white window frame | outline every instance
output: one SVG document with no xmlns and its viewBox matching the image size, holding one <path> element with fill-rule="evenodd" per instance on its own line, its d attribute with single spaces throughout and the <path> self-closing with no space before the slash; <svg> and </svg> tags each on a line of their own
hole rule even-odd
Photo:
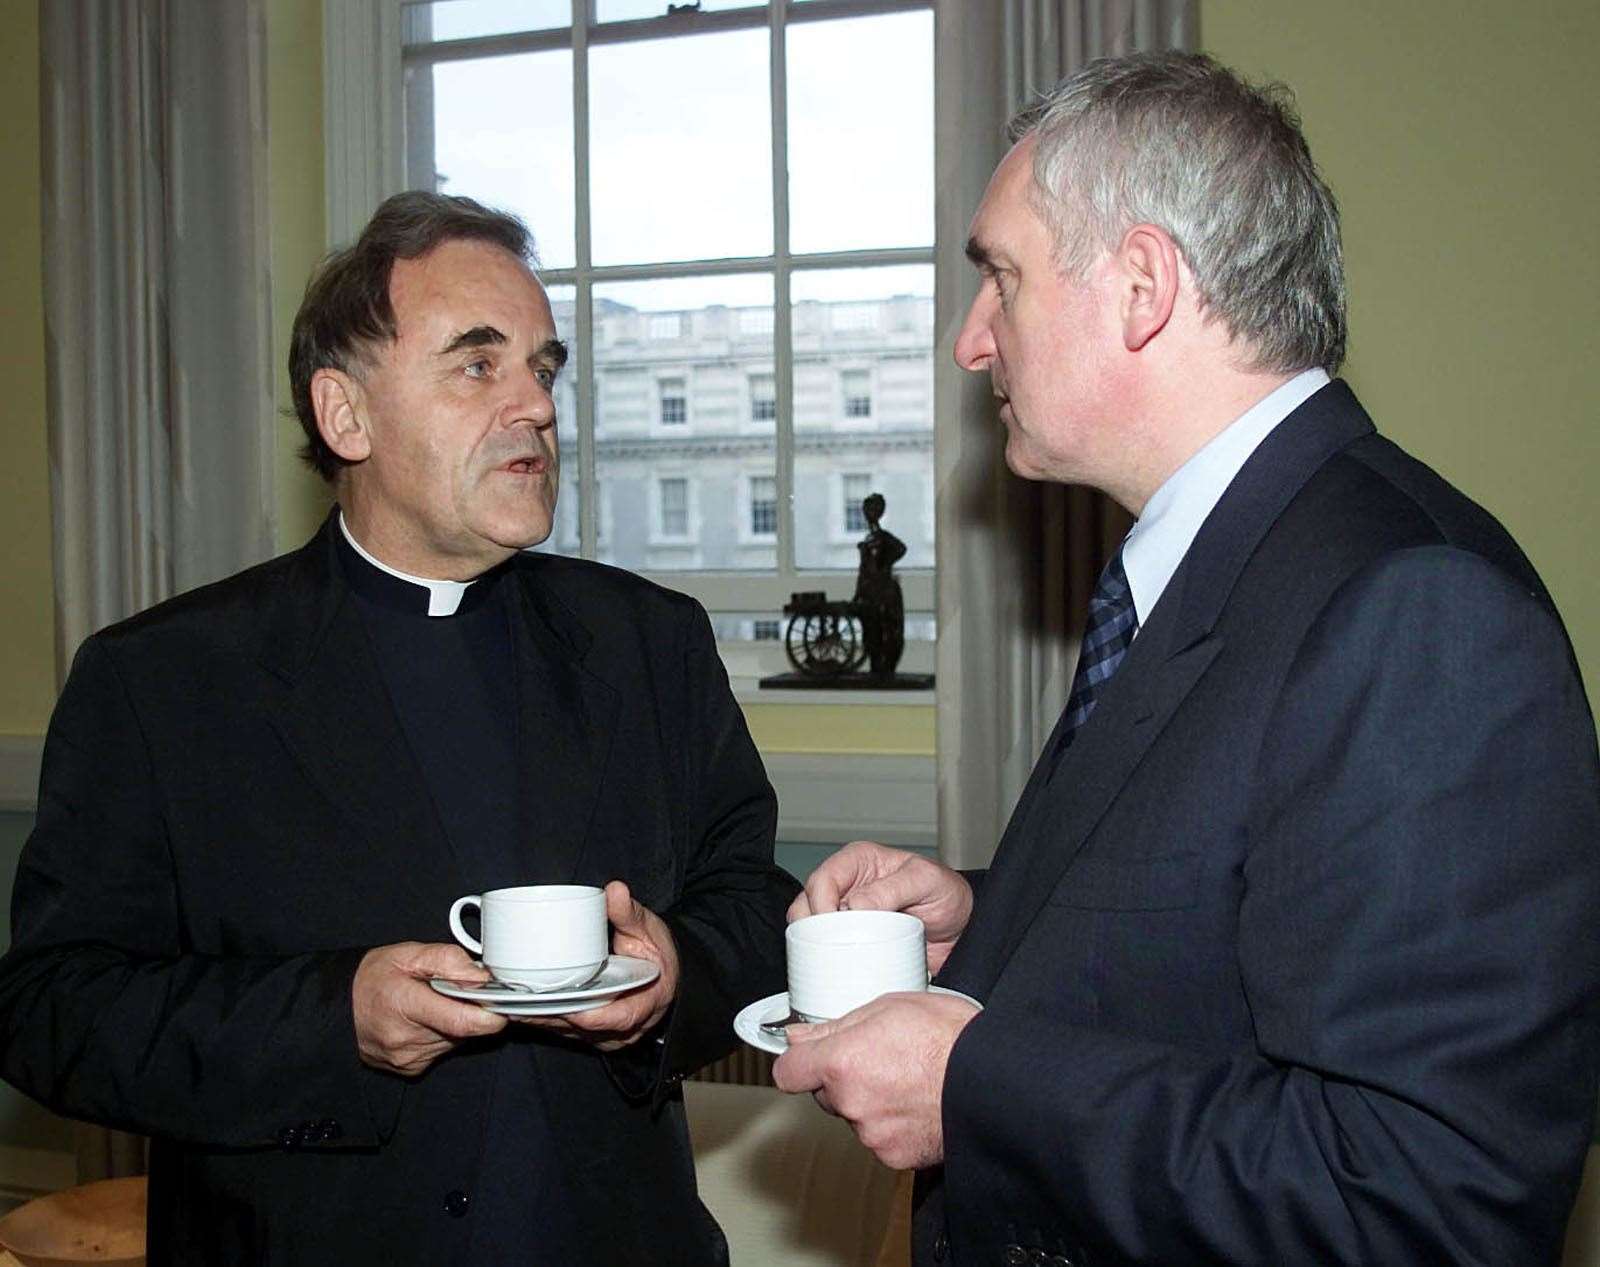
<svg viewBox="0 0 1600 1267">
<path fill-rule="evenodd" d="M 692 422 L 692 413 L 690 403 L 690 376 L 686 370 L 658 371 L 654 376 L 655 399 L 652 403 L 652 430 L 678 436 L 689 430 Z M 667 383 L 681 384 L 682 418 L 675 422 L 667 422 L 666 417 Z"/>
<path fill-rule="evenodd" d="M 694 547 L 698 550 L 700 520 L 699 511 L 698 482 L 688 469 L 659 469 L 651 475 L 649 485 L 649 518 L 647 545 L 651 548 L 675 548 Z M 685 531 L 683 535 L 669 534 L 663 528 L 662 484 L 670 480 L 683 482 L 685 486 Z"/>
<path fill-rule="evenodd" d="M 770 546 L 776 542 L 778 535 L 776 531 L 768 533 L 756 532 L 754 525 L 754 481 L 762 479 L 773 481 L 773 498 L 775 518 L 778 508 L 775 477 L 770 471 L 744 472 L 739 478 L 739 503 L 737 510 L 739 517 L 739 531 L 738 538 L 741 544 Z"/>
<path fill-rule="evenodd" d="M 875 428 L 877 421 L 877 377 L 872 366 L 841 364 L 838 373 L 838 396 L 840 425 L 847 428 Z M 851 414 L 848 407 L 852 397 L 847 384 L 850 379 L 857 376 L 864 378 L 866 382 L 867 413 L 863 414 Z"/>
<path fill-rule="evenodd" d="M 577 187 L 576 268 L 543 271 L 549 285 L 576 286 L 576 371 L 586 383 L 594 379 L 592 296 L 594 286 L 614 281 L 771 271 L 774 279 L 774 375 L 779 415 L 773 425 L 779 506 L 793 505 L 793 362 L 790 279 L 795 271 L 935 263 L 941 242 L 925 247 L 831 252 L 797 256 L 789 250 L 787 137 L 786 34 L 788 24 L 936 9 L 936 0 L 813 0 L 803 5 L 774 0 L 764 8 L 685 12 L 624 22 L 595 23 L 591 0 L 574 0 L 571 28 L 460 40 L 430 46 L 422 61 L 440 61 L 558 48 L 573 50 L 575 152 Z M 589 258 L 587 57 L 589 46 L 761 27 L 770 29 L 774 250 L 770 256 L 705 260 L 644 266 L 593 266 Z M 330 246 L 352 241 L 382 198 L 405 188 L 403 70 L 408 55 L 402 49 L 402 0 L 323 0 L 323 33 L 326 224 Z M 840 571 L 796 568 L 794 527 L 778 533 L 776 569 L 754 575 L 685 570 L 648 573 L 663 584 L 691 593 L 714 611 L 779 610 L 794 590 L 840 590 Z M 594 445 L 580 440 L 577 466 L 581 552 L 595 556 L 598 515 Z M 933 568 L 898 570 L 908 610 L 932 610 L 936 604 Z M 578 435 L 592 438 L 595 425 L 593 391 L 578 390 Z M 939 167 L 950 160 L 935 150 L 935 187 L 941 187 Z M 935 92 L 943 56 L 935 47 Z M 936 285 L 946 285 L 945 269 L 936 269 Z"/>
</svg>

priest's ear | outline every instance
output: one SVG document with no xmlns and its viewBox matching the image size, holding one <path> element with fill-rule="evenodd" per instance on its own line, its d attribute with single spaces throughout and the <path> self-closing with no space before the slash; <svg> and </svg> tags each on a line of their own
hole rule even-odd
<svg viewBox="0 0 1600 1267">
<path fill-rule="evenodd" d="M 371 453 L 371 436 L 367 426 L 361 385 L 352 375 L 338 369 L 320 368 L 313 374 L 310 384 L 310 395 L 321 439 L 340 458 L 352 463 L 364 461 Z"/>
</svg>

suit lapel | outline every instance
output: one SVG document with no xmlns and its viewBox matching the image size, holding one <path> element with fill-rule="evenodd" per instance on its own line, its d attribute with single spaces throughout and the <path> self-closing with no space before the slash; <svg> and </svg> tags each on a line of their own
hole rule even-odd
<svg viewBox="0 0 1600 1267">
<path fill-rule="evenodd" d="M 1224 646 L 1213 628 L 1245 564 L 1291 499 L 1329 458 L 1372 429 L 1372 424 L 1342 380 L 1318 391 L 1272 431 L 1246 463 L 1209 515 L 1096 709 L 1052 774 L 1049 769 L 1058 735 L 1053 733 L 996 853 L 973 923 L 953 954 L 940 980 L 983 997 L 1101 819 L 1133 777 L 1139 763 Z"/>
<path fill-rule="evenodd" d="M 510 605 L 513 644 L 517 658 L 519 795 L 519 834 L 540 879 L 558 882 L 580 879 L 591 820 L 614 738 L 619 700 L 617 691 L 584 667 L 584 656 L 592 639 L 588 631 L 539 582 L 540 561 L 535 555 L 522 561 L 514 572 L 515 594 Z"/>
<path fill-rule="evenodd" d="M 284 688 L 268 704 L 270 719 L 310 782 L 342 813 L 351 828 L 350 848 L 368 848 L 391 891 L 411 899 L 414 916 L 443 923 L 438 894 L 465 892 L 461 874 L 400 724 L 328 534 L 338 528 L 332 517 L 317 536 L 300 552 L 271 611 L 261 664 Z"/>
</svg>

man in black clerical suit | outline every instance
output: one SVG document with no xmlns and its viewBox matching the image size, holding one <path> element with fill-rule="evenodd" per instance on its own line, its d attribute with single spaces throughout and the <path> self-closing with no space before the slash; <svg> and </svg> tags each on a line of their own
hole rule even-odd
<svg viewBox="0 0 1600 1267">
<path fill-rule="evenodd" d="M 0 1066 L 8 1079 L 59 1112 L 151 1135 L 149 1260 L 152 1264 L 655 1263 L 698 1267 L 727 1260 L 724 1238 L 697 1198 L 679 1082 L 729 1047 L 736 1008 L 782 986 L 782 916 L 798 888 L 772 865 L 775 801 L 721 667 L 706 615 L 694 601 L 602 564 L 522 552 L 549 535 L 558 482 L 553 384 L 565 358 L 521 223 L 462 199 L 410 192 L 386 201 L 355 245 L 329 259 L 312 281 L 295 325 L 290 374 L 310 460 L 333 483 L 339 506 L 304 549 L 169 602 L 90 638 L 79 653 L 49 728 L 37 825 L 16 877 L 12 948 L 0 963 Z M 538 881 L 604 885 L 615 952 L 654 960 L 659 978 L 594 1010 L 522 1024 L 434 992 L 429 977 L 485 978 L 446 930 L 452 898 Z"/>
<path fill-rule="evenodd" d="M 1337 372 L 1346 338 L 1338 216 L 1286 102 L 1201 57 L 1167 55 L 1094 62 L 1022 117 L 973 221 L 968 248 L 981 285 L 954 348 L 961 366 L 990 374 L 1013 473 L 1101 488 L 1138 518 L 1093 595 L 1075 687 L 986 872 L 962 874 L 865 841 L 849 845 L 813 874 L 794 914 L 843 906 L 910 909 L 925 918 L 938 981 L 983 1003 L 936 995 L 891 995 L 828 1025 L 796 1029 L 774 1075 L 786 1090 L 814 1090 L 890 1165 L 920 1168 L 912 1244 L 918 1264 L 1548 1264 L 1556 1262 L 1594 1118 L 1600 961 L 1600 790 L 1594 722 L 1564 629 L 1538 576 L 1499 523 L 1381 436 Z"/>
</svg>

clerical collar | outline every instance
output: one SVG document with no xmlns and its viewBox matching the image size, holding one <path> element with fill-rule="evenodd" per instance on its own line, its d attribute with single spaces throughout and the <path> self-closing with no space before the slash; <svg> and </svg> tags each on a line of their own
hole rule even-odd
<svg viewBox="0 0 1600 1267">
<path fill-rule="evenodd" d="M 395 569 L 370 554 L 351 534 L 341 509 L 338 519 L 342 542 L 350 548 L 343 552 L 347 576 L 358 593 L 386 607 L 412 614 L 442 617 L 468 612 L 482 605 L 493 585 L 480 583 L 498 574 L 500 567 L 466 582 L 417 577 Z"/>
</svg>

